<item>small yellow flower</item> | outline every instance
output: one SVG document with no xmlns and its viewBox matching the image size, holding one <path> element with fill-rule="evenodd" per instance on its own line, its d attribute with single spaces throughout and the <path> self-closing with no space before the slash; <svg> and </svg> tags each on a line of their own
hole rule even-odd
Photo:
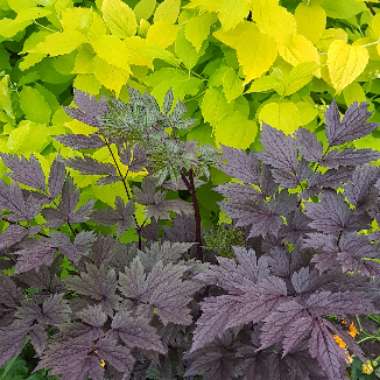
<svg viewBox="0 0 380 380">
<path fill-rule="evenodd" d="M 354 338 L 357 336 L 359 331 L 358 330 L 354 322 L 351 322 L 351 323 L 348 328 L 348 332 L 351 337 Z"/>
<path fill-rule="evenodd" d="M 106 364 L 106 363 L 104 359 L 100 359 L 99 364 L 100 367 L 105 368 Z"/>
<path fill-rule="evenodd" d="M 346 353 L 346 361 L 348 365 L 351 365 L 353 362 L 353 356 L 351 355 L 347 352 Z"/>
<path fill-rule="evenodd" d="M 346 343 L 340 336 L 336 335 L 333 336 L 335 337 L 333 337 L 335 341 L 340 348 L 344 350 L 347 348 L 347 344 Z"/>
<path fill-rule="evenodd" d="M 370 362 L 369 360 L 362 364 L 362 365 L 361 369 L 363 374 L 370 375 L 374 372 L 374 369 L 372 365 L 371 360 Z"/>
</svg>

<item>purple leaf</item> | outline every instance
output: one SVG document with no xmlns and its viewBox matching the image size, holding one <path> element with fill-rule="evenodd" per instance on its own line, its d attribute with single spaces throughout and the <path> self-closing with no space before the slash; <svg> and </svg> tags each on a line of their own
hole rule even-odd
<svg viewBox="0 0 380 380">
<path fill-rule="evenodd" d="M 74 90 L 74 99 L 79 108 L 75 108 L 67 107 L 64 108 L 67 114 L 73 118 L 78 120 L 84 123 L 97 127 L 101 126 L 101 120 L 103 116 L 107 113 L 108 109 L 108 105 L 106 99 L 103 97 L 98 100 L 93 96 L 88 95 L 78 90 Z"/>
<path fill-rule="evenodd" d="M 368 120 L 371 114 L 367 109 L 367 104 L 363 103 L 359 104 L 355 103 L 350 106 L 346 112 L 342 121 L 340 119 L 339 111 L 336 102 L 333 101 L 327 111 L 325 116 L 326 122 L 326 132 L 330 146 L 340 145 L 346 142 L 353 141 L 371 133 L 377 127 L 377 123 L 369 123 Z"/>
<path fill-rule="evenodd" d="M 58 158 L 56 158 L 53 163 L 50 172 L 48 182 L 49 193 L 51 198 L 54 198 L 60 194 L 62 190 L 65 180 L 66 172 L 64 163 Z"/>
<path fill-rule="evenodd" d="M 341 166 L 357 166 L 365 164 L 380 159 L 380 152 L 375 151 L 370 149 L 353 149 L 349 148 L 342 151 L 332 151 L 325 156 L 321 163 L 324 166 L 331 168 L 338 168 Z"/>
<path fill-rule="evenodd" d="M 1 154 L 1 158 L 2 158 L 5 164 L 12 172 L 10 175 L 11 178 L 20 183 L 41 191 L 44 192 L 46 187 L 45 182 L 45 177 L 42 170 L 41 166 L 38 160 L 32 155 L 28 161 L 25 157 L 19 157 L 16 155 L 5 154 Z"/>
<path fill-rule="evenodd" d="M 59 135 L 54 138 L 64 145 L 72 148 L 77 150 L 86 149 L 94 149 L 99 148 L 105 146 L 105 144 L 101 138 L 96 134 L 89 135 L 75 134 L 67 134 L 63 135 Z"/>
<path fill-rule="evenodd" d="M 223 155 L 222 160 L 224 161 L 221 166 L 222 170 L 228 175 L 235 178 L 239 179 L 245 183 L 251 184 L 259 182 L 259 177 L 260 169 L 259 162 L 256 157 L 252 154 L 247 154 L 237 149 L 234 149 L 229 147 L 223 146 Z"/>
<path fill-rule="evenodd" d="M 296 133 L 296 138 L 298 143 L 297 147 L 305 160 L 312 162 L 319 162 L 323 155 L 323 148 L 321 144 L 313 133 L 303 128 L 299 128 Z"/>
</svg>

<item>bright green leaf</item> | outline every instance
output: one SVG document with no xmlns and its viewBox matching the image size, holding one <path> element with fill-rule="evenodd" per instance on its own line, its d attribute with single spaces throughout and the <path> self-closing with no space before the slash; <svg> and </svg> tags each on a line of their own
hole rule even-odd
<svg viewBox="0 0 380 380">
<path fill-rule="evenodd" d="M 103 0 L 102 9 L 103 17 L 106 24 L 110 30 L 115 36 L 123 38 L 135 35 L 137 28 L 137 24 L 135 15 L 132 9 L 125 3 L 121 0 Z"/>
<path fill-rule="evenodd" d="M 181 1 L 179 0 L 165 0 L 157 6 L 154 16 L 154 22 L 164 21 L 165 22 L 171 23 L 175 23 L 178 17 L 180 10 Z"/>
<path fill-rule="evenodd" d="M 20 105 L 27 119 L 37 123 L 46 123 L 50 122 L 51 110 L 48 103 L 45 98 L 40 91 L 33 87 L 29 86 L 24 86 L 20 93 Z"/>
<path fill-rule="evenodd" d="M 156 0 L 140 0 L 136 5 L 134 8 L 135 16 L 136 14 L 137 19 L 148 19 L 153 15 L 156 5 Z"/>
</svg>

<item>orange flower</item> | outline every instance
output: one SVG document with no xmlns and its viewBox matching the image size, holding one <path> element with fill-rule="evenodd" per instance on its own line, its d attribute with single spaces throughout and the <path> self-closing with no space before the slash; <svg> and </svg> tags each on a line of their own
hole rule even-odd
<svg viewBox="0 0 380 380">
<path fill-rule="evenodd" d="M 358 330 L 354 322 L 351 322 L 351 323 L 348 328 L 348 332 L 351 337 L 354 338 L 357 336 L 359 331 Z"/>
<path fill-rule="evenodd" d="M 347 348 L 347 344 L 346 343 L 340 336 L 336 335 L 333 336 L 333 337 L 335 341 L 340 348 L 344 350 Z"/>
</svg>

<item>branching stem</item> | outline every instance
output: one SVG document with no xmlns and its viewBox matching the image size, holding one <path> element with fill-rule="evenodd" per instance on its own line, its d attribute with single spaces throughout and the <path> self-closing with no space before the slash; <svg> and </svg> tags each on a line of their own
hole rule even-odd
<svg viewBox="0 0 380 380">
<path fill-rule="evenodd" d="M 187 174 L 184 169 L 181 172 L 181 177 L 187 188 L 191 196 L 194 211 L 195 227 L 195 236 L 197 244 L 197 248 L 196 255 L 197 259 L 204 261 L 204 258 L 202 244 L 203 244 L 202 237 L 201 217 L 199 203 L 197 198 L 195 185 L 194 178 L 194 174 L 191 168 Z"/>
<path fill-rule="evenodd" d="M 120 179 L 122 182 L 127 196 L 130 201 L 132 197 L 132 196 L 130 191 L 128 187 L 126 176 L 123 175 L 117 161 L 108 139 L 103 135 L 104 136 L 102 136 L 107 147 L 109 151 Z M 133 217 L 135 222 L 137 234 L 138 234 L 138 247 L 141 251 L 142 247 L 142 226 L 139 225 L 137 219 L 136 215 L 134 212 Z"/>
</svg>

